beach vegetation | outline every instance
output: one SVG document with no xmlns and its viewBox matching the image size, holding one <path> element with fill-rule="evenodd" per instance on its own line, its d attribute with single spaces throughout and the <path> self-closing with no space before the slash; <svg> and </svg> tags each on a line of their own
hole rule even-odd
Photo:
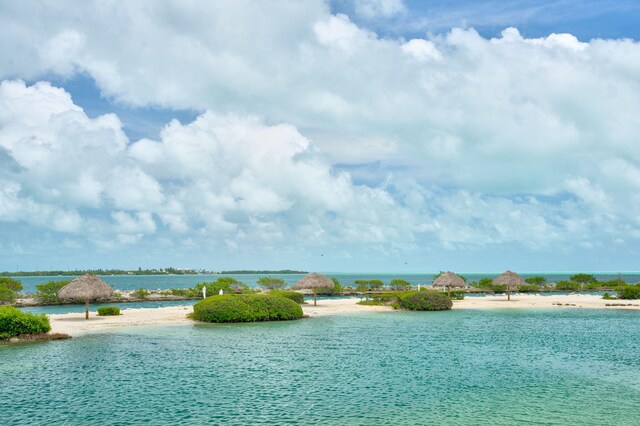
<svg viewBox="0 0 640 426">
<path fill-rule="evenodd" d="M 608 292 L 604 292 L 603 297 L 604 300 L 616 300 L 617 298 L 613 296 Z"/>
<path fill-rule="evenodd" d="M 269 321 L 300 319 L 304 314 L 299 304 L 287 298 L 265 294 L 230 294 L 226 295 L 209 297 L 195 304 L 193 313 L 191 317 L 200 321 L 217 323 L 240 322 Z"/>
<path fill-rule="evenodd" d="M 618 299 L 640 299 L 640 285 L 636 284 L 637 285 L 628 285 L 620 287 L 617 291 L 617 295 Z"/>
<path fill-rule="evenodd" d="M 580 274 L 575 274 L 571 276 L 570 275 L 569 281 L 574 282 L 576 282 L 582 284 L 593 284 L 598 282 L 597 278 L 593 275 L 592 274 L 578 273 Z"/>
<path fill-rule="evenodd" d="M 43 314 L 34 314 L 24 312 L 14 307 L 5 306 L 0 308 L 0 339 L 6 339 L 17 336 L 23 335 L 47 333 L 51 330 L 49 320 L 47 316 Z"/>
<path fill-rule="evenodd" d="M 5 277 L 0 277 L 0 287 L 5 287 L 15 292 L 20 292 L 23 288 L 22 283 L 19 281 L 11 278 Z"/>
<path fill-rule="evenodd" d="M 340 282 L 337 278 L 331 278 L 334 284 L 334 288 L 321 288 L 317 289 L 317 294 L 320 295 L 338 295 L 342 293 L 344 289 L 344 288 Z"/>
<path fill-rule="evenodd" d="M 16 292 L 11 289 L 0 284 L 0 304 L 2 304 L 11 303 L 15 301 L 16 297 L 17 297 Z"/>
<path fill-rule="evenodd" d="M 41 302 L 46 304 L 50 304 L 61 303 L 62 301 L 58 296 L 58 292 L 66 285 L 72 281 L 70 280 L 61 280 L 59 281 L 49 281 L 45 283 L 39 284 L 36 285 L 36 289 L 35 298 Z"/>
<path fill-rule="evenodd" d="M 526 278 L 525 281 L 528 284 L 538 286 L 542 286 L 547 284 L 547 278 L 543 276 L 534 276 L 532 277 Z"/>
<path fill-rule="evenodd" d="M 139 299 L 145 299 L 149 297 L 151 293 L 147 290 L 143 288 L 141 288 L 136 290 L 131 293 L 134 298 Z"/>
<path fill-rule="evenodd" d="M 216 280 L 211 282 L 205 282 L 198 284 L 194 287 L 196 296 L 202 293 L 202 288 L 206 287 L 207 295 L 218 295 L 221 289 L 226 294 L 232 293 L 237 294 L 252 292 L 248 285 L 238 280 L 231 277 L 221 277 Z"/>
<path fill-rule="evenodd" d="M 411 284 L 407 281 L 403 279 L 394 279 L 389 283 L 389 287 L 394 290 L 406 290 L 411 288 Z"/>
<path fill-rule="evenodd" d="M 556 290 L 565 291 L 580 291 L 582 288 L 582 284 L 579 282 L 562 280 L 557 282 L 555 286 Z"/>
<path fill-rule="evenodd" d="M 301 304 L 305 303 L 304 300 L 304 296 L 302 293 L 293 291 L 287 291 L 276 289 L 277 290 L 272 290 L 267 294 L 274 296 L 284 297 L 291 300 L 295 301 L 297 303 Z"/>
<path fill-rule="evenodd" d="M 448 292 L 448 296 L 453 300 L 464 300 L 465 296 L 465 291 L 463 290 L 451 290 Z"/>
<path fill-rule="evenodd" d="M 534 284 L 529 284 L 521 286 L 517 289 L 517 291 L 522 293 L 537 292 L 541 291 L 542 288 L 538 285 Z"/>
<path fill-rule="evenodd" d="M 384 281 L 377 279 L 371 279 L 367 280 L 355 280 L 354 282 L 357 286 L 358 291 L 373 291 L 380 290 L 384 285 Z"/>
<path fill-rule="evenodd" d="M 286 285 L 284 280 L 282 279 L 270 277 L 262 277 L 257 280 L 257 284 L 262 287 L 269 290 L 279 289 L 283 289 Z"/>
<path fill-rule="evenodd" d="M 450 310 L 453 304 L 451 299 L 446 295 L 448 294 L 438 291 L 430 290 L 428 291 L 414 291 L 399 298 L 399 307 L 403 309 L 422 311 L 431 311 Z"/>
<path fill-rule="evenodd" d="M 120 308 L 115 306 L 106 306 L 102 307 L 99 307 L 97 310 L 98 316 L 116 316 L 120 315 Z"/>
</svg>

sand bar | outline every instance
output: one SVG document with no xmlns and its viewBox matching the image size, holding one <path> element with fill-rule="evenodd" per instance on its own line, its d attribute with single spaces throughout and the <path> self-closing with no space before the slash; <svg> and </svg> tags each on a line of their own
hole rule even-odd
<svg viewBox="0 0 640 426">
<path fill-rule="evenodd" d="M 122 315 L 110 317 L 98 317 L 95 312 L 91 312 L 89 321 L 84 319 L 84 313 L 53 314 L 49 315 L 52 327 L 52 332 L 65 333 L 74 336 L 79 336 L 94 333 L 98 333 L 118 328 L 144 325 L 187 324 L 192 322 L 186 315 L 192 311 L 192 306 L 170 306 L 172 307 L 126 309 L 122 310 Z M 508 302 L 506 296 L 469 297 L 461 301 L 454 301 L 453 309 L 490 309 L 563 308 L 631 309 L 640 311 L 640 301 L 617 301 L 603 300 L 601 296 L 591 295 L 550 295 L 546 296 L 517 294 L 512 296 L 512 300 Z M 321 300 L 316 307 L 311 304 L 303 305 L 303 312 L 311 317 L 349 313 L 391 311 L 392 308 L 385 306 L 364 306 L 355 304 L 361 299 L 355 298 L 349 298 Z"/>
</svg>

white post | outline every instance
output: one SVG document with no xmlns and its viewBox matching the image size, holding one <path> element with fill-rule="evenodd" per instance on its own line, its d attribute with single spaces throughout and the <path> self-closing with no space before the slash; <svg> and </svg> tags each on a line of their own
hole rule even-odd
<svg viewBox="0 0 640 426">
<path fill-rule="evenodd" d="M 223 295 L 223 289 L 220 289 L 219 291 L 219 295 Z"/>
<path fill-rule="evenodd" d="M 204 286 L 202 287 L 203 299 L 206 299 L 206 286 Z"/>
</svg>

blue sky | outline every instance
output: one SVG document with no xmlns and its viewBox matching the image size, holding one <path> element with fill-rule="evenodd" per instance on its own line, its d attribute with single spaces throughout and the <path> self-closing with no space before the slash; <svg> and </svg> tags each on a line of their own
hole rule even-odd
<svg viewBox="0 0 640 426">
<path fill-rule="evenodd" d="M 640 239 L 640 149 L 637 136 L 640 125 L 640 3 L 629 1 L 432 1 L 368 0 L 323 2 L 313 0 L 303 5 L 290 1 L 258 6 L 248 2 L 98 4 L 20 2 L 0 7 L 0 270 L 99 267 L 175 266 L 214 269 L 301 269 L 329 271 L 543 270 L 636 270 Z"/>
</svg>

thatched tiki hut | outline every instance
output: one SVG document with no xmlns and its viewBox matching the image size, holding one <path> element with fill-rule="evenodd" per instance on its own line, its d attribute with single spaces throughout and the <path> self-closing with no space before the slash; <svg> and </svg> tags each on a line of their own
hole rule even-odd
<svg viewBox="0 0 640 426">
<path fill-rule="evenodd" d="M 313 289 L 314 295 L 314 306 L 316 306 L 316 297 L 318 289 L 329 289 L 334 288 L 335 284 L 332 279 L 329 278 L 324 275 L 316 273 L 311 273 L 300 280 L 295 284 L 294 288 L 295 290 L 306 289 Z"/>
<path fill-rule="evenodd" d="M 524 279 L 517 274 L 509 270 L 496 277 L 493 281 L 493 285 L 505 286 L 507 287 L 508 297 L 509 302 L 510 300 L 510 293 L 512 289 L 516 290 L 518 287 L 525 285 Z"/>
<path fill-rule="evenodd" d="M 432 285 L 436 287 L 442 287 L 447 289 L 447 292 L 450 296 L 450 288 L 462 288 L 466 287 L 466 284 L 462 278 L 458 275 L 452 272 L 443 272 L 434 280 Z"/>
<path fill-rule="evenodd" d="M 89 319 L 89 310 L 88 306 L 90 301 L 109 298 L 114 294 L 114 289 L 95 275 L 85 274 L 75 279 L 60 289 L 58 293 L 58 297 L 64 300 L 70 300 L 85 301 L 85 318 Z"/>
</svg>

